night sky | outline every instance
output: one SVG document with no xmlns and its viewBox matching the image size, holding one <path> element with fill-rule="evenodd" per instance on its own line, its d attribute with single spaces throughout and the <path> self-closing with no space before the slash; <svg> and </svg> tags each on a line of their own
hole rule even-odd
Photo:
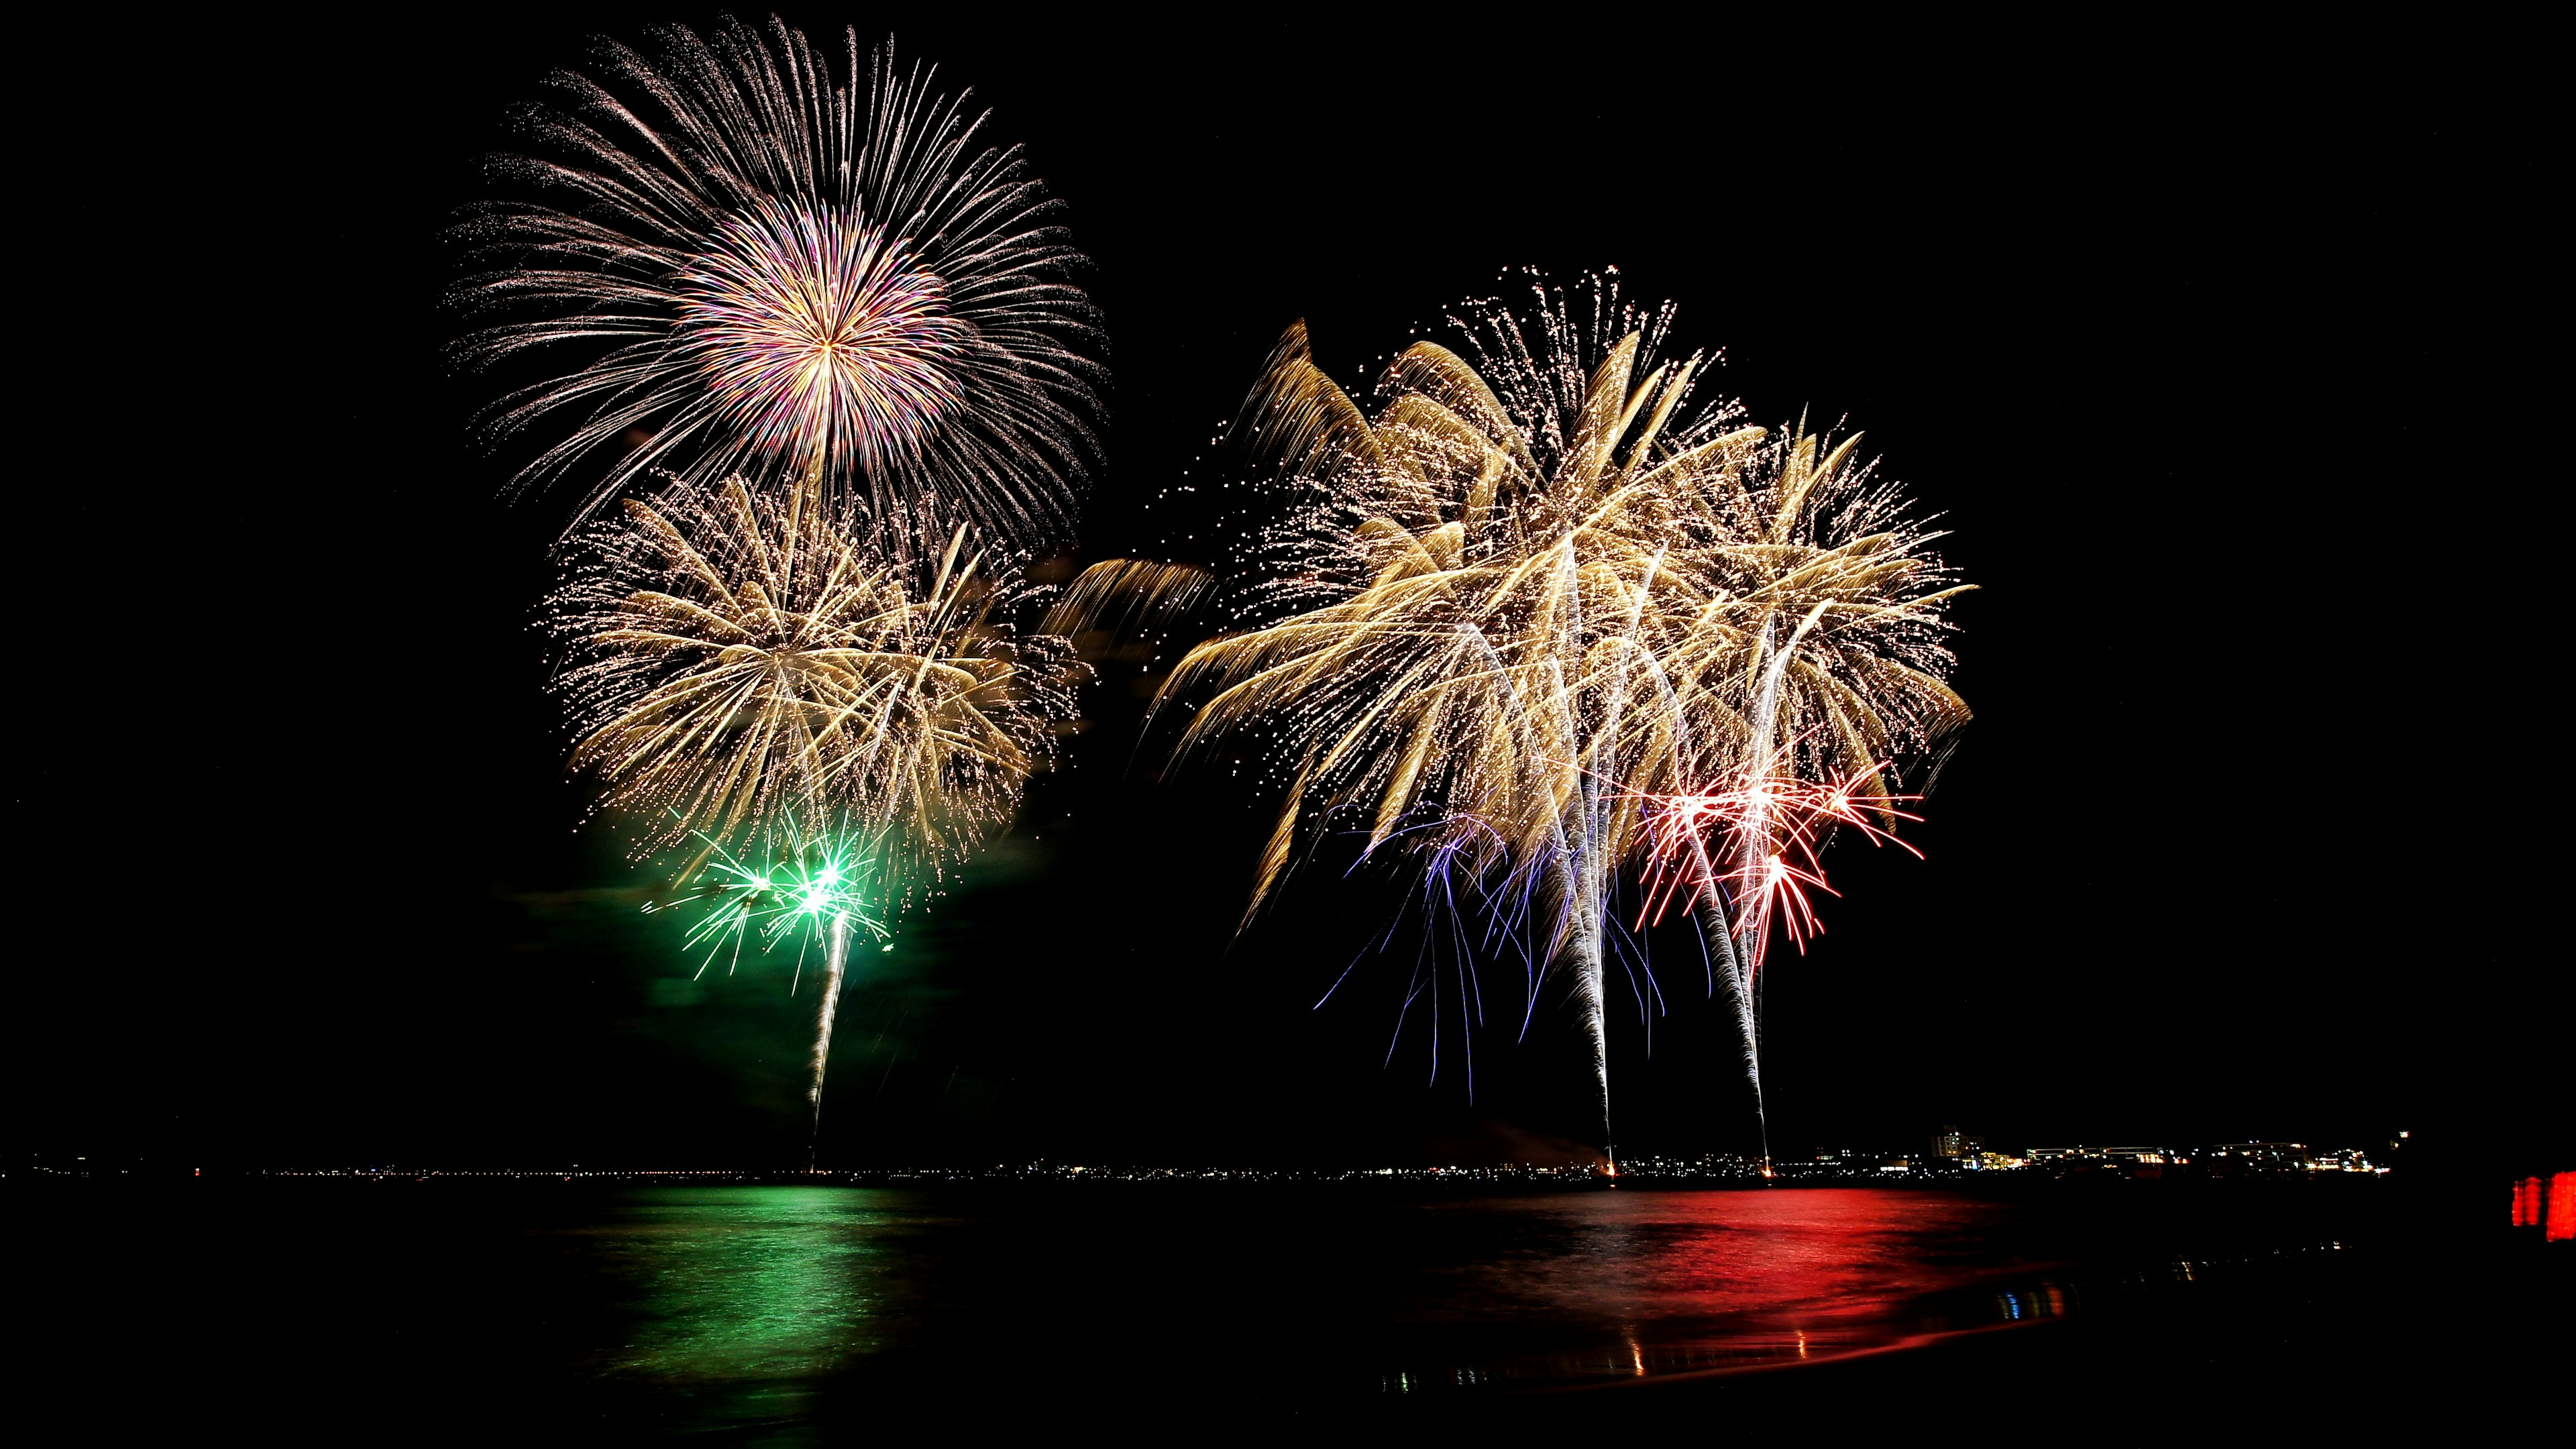
<svg viewBox="0 0 2576 1449">
<path fill-rule="evenodd" d="M 1343 383 L 1509 270 L 1617 267 L 1631 298 L 1679 302 L 1678 346 L 1725 348 L 1717 383 L 1762 422 L 1845 419 L 1942 520 L 1965 578 L 1955 684 L 1977 711 L 1910 835 L 1929 859 L 1839 844 L 1822 940 L 1774 959 L 1765 1010 L 1774 1144 L 1906 1144 L 1951 1121 L 2003 1143 L 2284 1139 L 2368 1145 L 2396 1130 L 2545 1131 L 2540 1052 L 2563 1027 L 2564 953 L 2519 939 L 2518 919 L 2547 908 L 2549 851 L 2517 843 L 2489 800 L 2554 786 L 2556 652 L 2517 644 L 2562 545 L 2528 495 L 2564 476 L 2537 448 L 2543 380 L 2513 364 L 2542 317 L 2532 105 L 2431 55 L 2320 37 L 1887 35 L 1848 55 L 1850 16 L 1801 32 L 1459 33 L 1314 22 L 1177 31 L 993 22 L 952 8 L 896 37 L 981 98 L 1060 198 L 1111 336 L 1108 446 L 1076 557 L 1176 552 L 1212 520 L 1165 501 L 1296 318 Z M 11 1054 L 19 1150 L 243 1164 L 739 1166 L 800 1160 L 811 1005 L 774 966 L 697 984 L 612 832 L 584 828 L 532 621 L 571 496 L 502 500 L 517 455 L 484 451 L 464 426 L 486 387 L 442 364 L 456 258 L 438 233 L 545 74 L 642 14 L 525 18 L 515 10 L 311 31 L 179 30 L 48 134 L 19 277 L 42 333 L 17 434 L 44 439 L 20 478 Z M 1574 1029 L 1556 992 L 1516 1043 L 1519 967 L 1496 971 L 1469 1082 L 1455 1021 L 1395 1030 L 1414 928 L 1312 1008 L 1404 899 L 1399 885 L 1317 871 L 1242 941 L 1232 939 L 1270 808 L 1245 777 L 1160 774 L 1129 677 L 1104 677 L 1064 768 L 1035 784 L 1022 824 L 862 977 L 845 1006 L 823 1121 L 826 1164 L 1030 1160 L 1315 1165 L 1548 1157 L 1589 1136 Z M 1662 1001 L 1646 1020 L 1614 967 L 1612 1099 L 1622 1153 L 1753 1150 L 1751 1102 L 1697 956 L 1680 937 L 1656 942 Z M 882 11 L 793 14 L 817 33 Z"/>
</svg>

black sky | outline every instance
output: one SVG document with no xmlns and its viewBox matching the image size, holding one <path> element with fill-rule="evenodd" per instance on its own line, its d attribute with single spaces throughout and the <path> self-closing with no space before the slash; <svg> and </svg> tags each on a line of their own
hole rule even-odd
<svg viewBox="0 0 2576 1449">
<path fill-rule="evenodd" d="M 1855 32 L 1856 16 L 1760 30 L 1607 16 L 1593 35 L 1359 19 L 1112 29 L 948 11 L 896 35 L 986 102 L 1061 198 L 1112 337 L 1111 435 L 1080 553 L 1151 552 L 1202 525 L 1161 496 L 1240 398 L 1279 329 L 1302 316 L 1342 379 L 1511 269 L 1618 267 L 1631 297 L 1680 302 L 1679 343 L 1726 349 L 1719 385 L 1762 419 L 1846 418 L 1944 520 L 1966 578 L 1957 685 L 1978 711 L 1914 834 L 1928 860 L 1841 847 L 1824 940 L 1776 966 L 1766 1008 L 1775 1139 L 1899 1143 L 1955 1121 L 2004 1141 L 2281 1137 L 2365 1142 L 2404 1126 L 2553 1122 L 2538 1091 L 2566 968 L 2516 929 L 2547 906 L 2551 854 L 2500 831 L 2489 797 L 2547 789 L 2549 652 L 2522 595 L 2559 567 L 2543 384 L 2521 368 L 2564 303 L 2539 286 L 2544 168 L 2520 83 L 2431 41 L 2335 34 Z M 770 972 L 689 987 L 674 943 L 632 909 L 642 878 L 580 814 L 531 621 L 566 498 L 500 502 L 511 464 L 466 437 L 480 385 L 444 370 L 445 222 L 545 72 L 655 17 L 508 10 L 295 28 L 163 29 L 124 77 L 60 93 L 17 251 L 43 345 L 22 384 L 21 641 L 12 819 L 21 888 L 12 1053 L 23 1147 L 242 1162 L 737 1164 L 800 1156 L 806 1012 Z M 1133 770 L 1132 693 L 1112 680 L 1065 769 L 1037 785 L 1025 823 L 853 993 L 826 1107 L 827 1160 L 1348 1162 L 1507 1154 L 1586 1134 L 1567 1018 L 1551 995 L 1523 1043 L 1500 1021 L 1475 1039 L 1475 1100 L 1452 1033 L 1435 1084 L 1420 1023 L 1390 1045 L 1412 937 L 1311 1010 L 1398 897 L 1318 878 L 1231 949 L 1263 804 L 1226 781 Z M 1751 1110 L 1695 957 L 1664 949 L 1651 1037 L 1614 978 L 1614 1104 L 1625 1151 L 1749 1149 Z M 886 29 L 883 12 L 814 11 L 801 24 Z M 137 44 L 66 31 L 60 54 Z"/>
</svg>

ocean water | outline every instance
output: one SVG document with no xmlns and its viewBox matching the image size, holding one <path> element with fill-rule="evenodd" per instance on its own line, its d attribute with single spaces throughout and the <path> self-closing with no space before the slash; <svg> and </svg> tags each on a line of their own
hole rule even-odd
<svg viewBox="0 0 2576 1449">
<path fill-rule="evenodd" d="M 2360 1195 L 1978 1194 L 1869 1188 L 1482 1192 L 1368 1185 L 1062 1183 L 1031 1186 L 602 1188 L 359 1183 L 18 1199 L 16 1230 L 37 1271 L 21 1274 L 17 1321 L 40 1335 L 54 1366 L 39 1382 L 91 1385 L 103 1410 L 154 1408 L 328 1437 L 342 1429 L 564 1429 L 823 1443 L 922 1415 L 1024 1419 L 1101 1412 L 1296 1418 L 1491 1411 L 1497 1406 L 1673 1403 L 1624 1389 L 1705 1386 L 1920 1347 L 2087 1320 L 2150 1325 L 2160 1352 L 2267 1321 L 2313 1321 L 2319 1284 L 2367 1284 L 2385 1269 L 2350 1240 Z M 2093 1376 L 2116 1382 L 2131 1346 L 2078 1349 Z M 2004 1359 L 2004 1379 L 2061 1372 Z M 2285 1367 L 2307 1351 L 2294 1334 L 2276 1351 Z"/>
</svg>

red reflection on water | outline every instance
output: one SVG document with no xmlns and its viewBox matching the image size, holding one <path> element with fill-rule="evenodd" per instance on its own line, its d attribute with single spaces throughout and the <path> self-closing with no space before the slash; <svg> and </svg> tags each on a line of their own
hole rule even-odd
<svg viewBox="0 0 2576 1449">
<path fill-rule="evenodd" d="M 2541 1225 L 2542 1215 L 2541 1179 L 2533 1177 L 2520 1180 L 2514 1185 L 2512 1209 L 2512 1226 L 2517 1228 Z"/>
<path fill-rule="evenodd" d="M 2551 1176 L 2545 1208 L 2545 1240 L 2553 1242 L 2576 1239 L 2576 1173 L 2556 1173 Z"/>
<path fill-rule="evenodd" d="M 2051 1284 L 2001 1281 L 2039 1266 L 2009 1251 L 2015 1209 L 1993 1203 L 1901 1189 L 1776 1189 L 1738 1192 L 1622 1191 L 1534 1199 L 1521 1198 L 1447 1203 L 1428 1210 L 1451 1220 L 1435 1237 L 1459 1250 L 1435 1280 L 1438 1288 L 1404 1315 L 1414 1325 L 1468 1322 L 1496 1346 L 1466 1374 L 1533 1384 L 1714 1372 L 1887 1348 L 1935 1334 L 2052 1316 L 2070 1306 Z M 1527 1336 L 1528 1348 L 1504 1349 L 1494 1337 Z"/>
<path fill-rule="evenodd" d="M 1756 1192 L 1592 1194 L 1566 1198 L 1544 1210 L 1565 1218 L 1577 1251 L 1527 1255 L 1494 1266 L 1500 1295 L 1571 1312 L 1614 1310 L 1632 1321 L 1780 1313 L 1807 1324 L 1875 1316 L 1891 1304 L 1990 1276 L 2004 1265 L 1988 1252 L 1959 1250 L 1983 1242 L 1996 1213 L 1992 1206 L 1935 1194 L 1827 1189 L 1791 1189 Z M 1525 1199 L 1507 1207 L 1513 1213 L 1531 1212 Z"/>
</svg>

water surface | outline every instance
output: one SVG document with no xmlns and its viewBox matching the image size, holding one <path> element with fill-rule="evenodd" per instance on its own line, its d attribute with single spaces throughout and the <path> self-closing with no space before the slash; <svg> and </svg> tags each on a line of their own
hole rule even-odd
<svg viewBox="0 0 2576 1449">
<path fill-rule="evenodd" d="M 1890 1189 L 1448 1191 L 1373 1185 L 1063 1183 L 1037 1186 L 608 1188 L 351 1183 L 187 1194 L 65 1216 L 41 1231 L 61 1253 L 55 1314 L 77 1359 L 165 1344 L 211 1402 L 263 1401 L 471 1422 L 584 1424 L 603 1431 L 844 1432 L 896 1411 L 1019 1413 L 1109 1405 L 1361 1412 L 1428 1401 L 1458 1405 L 1788 1365 L 2070 1315 L 2124 1281 L 2188 1279 L 2254 1253 L 2333 1251 L 2311 1211 L 2259 1215 Z"/>
</svg>

